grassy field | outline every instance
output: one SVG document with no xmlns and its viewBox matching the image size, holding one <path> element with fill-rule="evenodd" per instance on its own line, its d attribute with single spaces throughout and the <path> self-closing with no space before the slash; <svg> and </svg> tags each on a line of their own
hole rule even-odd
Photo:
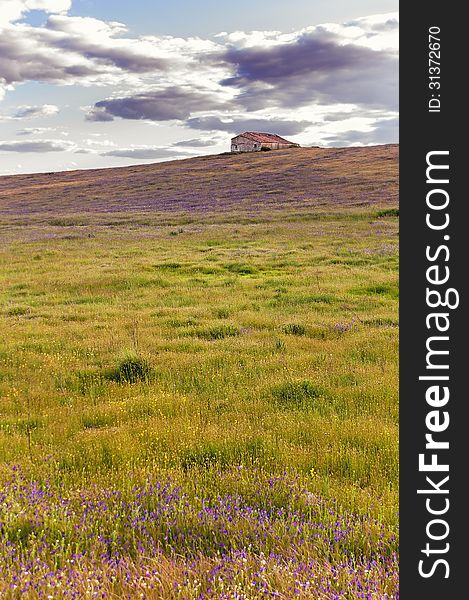
<svg viewBox="0 0 469 600">
<path fill-rule="evenodd" d="M 398 276 L 397 145 L 368 148 L 294 150 L 234 156 L 223 155 L 128 168 L 0 178 L 1 285 L 0 400 L 0 598 L 61 598 L 232 599 L 283 598 L 354 599 L 397 598 L 398 372 Z"/>
</svg>

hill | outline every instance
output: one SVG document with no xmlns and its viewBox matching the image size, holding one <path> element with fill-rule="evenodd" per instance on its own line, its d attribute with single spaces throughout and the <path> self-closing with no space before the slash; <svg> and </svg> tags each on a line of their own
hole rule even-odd
<svg viewBox="0 0 469 600">
<path fill-rule="evenodd" d="M 0 178 L 0 320 L 6 332 L 0 336 L 0 485 L 3 497 L 0 533 L 0 597 L 63 598 L 105 597 L 161 600 L 243 598 L 346 598 L 398 598 L 398 290 L 397 145 L 368 148 L 290 150 L 244 155 L 222 155 L 125 168 Z"/>
<path fill-rule="evenodd" d="M 88 224 L 90 215 L 106 217 L 97 221 L 109 222 L 109 213 L 127 218 L 129 212 L 156 216 L 166 219 L 177 215 L 191 217 L 198 213 L 223 213 L 225 218 L 230 214 L 239 217 L 259 216 L 266 211 L 272 217 L 272 212 L 288 204 L 289 209 L 302 212 L 327 211 L 348 207 L 396 206 L 398 195 L 398 145 L 382 145 L 373 147 L 332 149 L 304 148 L 261 153 L 213 155 L 160 163 L 117 168 L 10 176 L 0 177 L 0 218 L 3 222 L 20 219 L 21 223 L 32 222 L 59 224 L 58 217 L 76 216 L 69 224 Z"/>
</svg>

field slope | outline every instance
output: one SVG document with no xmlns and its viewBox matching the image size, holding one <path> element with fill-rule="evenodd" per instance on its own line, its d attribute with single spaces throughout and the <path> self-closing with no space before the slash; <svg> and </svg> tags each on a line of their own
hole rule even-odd
<svg viewBox="0 0 469 600">
<path fill-rule="evenodd" d="M 123 168 L 0 177 L 0 483 L 0 598 L 125 598 L 170 599 L 344 598 L 397 598 L 398 369 L 398 145 L 361 148 L 299 149 L 241 155 L 219 155 Z"/>
</svg>

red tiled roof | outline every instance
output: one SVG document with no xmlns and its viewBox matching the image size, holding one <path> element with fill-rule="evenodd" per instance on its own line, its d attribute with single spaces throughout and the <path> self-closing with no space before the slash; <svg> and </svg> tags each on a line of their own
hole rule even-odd
<svg viewBox="0 0 469 600">
<path fill-rule="evenodd" d="M 254 132 L 245 132 L 234 137 L 238 137 L 240 136 L 245 137 L 254 141 L 262 143 L 282 143 L 291 144 L 293 143 L 275 134 Z"/>
</svg>

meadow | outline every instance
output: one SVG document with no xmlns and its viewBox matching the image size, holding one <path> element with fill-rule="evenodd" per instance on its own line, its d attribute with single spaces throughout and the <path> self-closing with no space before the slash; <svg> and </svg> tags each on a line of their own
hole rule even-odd
<svg viewBox="0 0 469 600">
<path fill-rule="evenodd" d="M 0 598 L 255 599 L 259 598 L 398 599 L 398 272 L 397 145 L 370 148 L 304 149 L 234 156 L 222 155 L 135 167 L 0 178 L 1 290 L 0 388 Z"/>
</svg>

